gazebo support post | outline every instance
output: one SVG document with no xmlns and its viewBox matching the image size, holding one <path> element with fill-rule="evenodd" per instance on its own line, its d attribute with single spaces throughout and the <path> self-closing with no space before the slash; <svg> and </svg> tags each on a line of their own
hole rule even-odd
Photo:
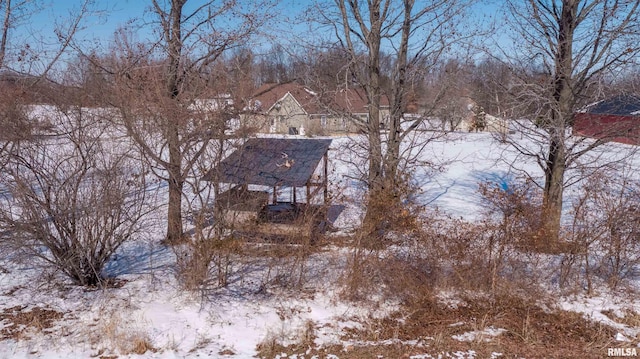
<svg viewBox="0 0 640 359">
<path fill-rule="evenodd" d="M 328 202 L 328 155 L 327 153 L 323 156 L 324 162 L 324 176 L 323 180 L 324 192 L 324 204 L 326 205 Z"/>
</svg>

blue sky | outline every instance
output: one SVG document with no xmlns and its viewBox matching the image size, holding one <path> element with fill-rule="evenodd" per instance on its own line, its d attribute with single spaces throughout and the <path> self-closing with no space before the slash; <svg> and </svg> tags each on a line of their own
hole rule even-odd
<svg viewBox="0 0 640 359">
<path fill-rule="evenodd" d="M 85 19 L 84 25 L 85 29 L 81 33 L 81 37 L 85 39 L 94 39 L 109 40 L 118 26 L 125 26 L 130 19 L 142 18 L 151 4 L 151 0 L 95 0 L 91 7 L 95 15 Z M 80 6 L 81 0 L 50 0 L 42 11 L 34 13 L 25 24 L 36 30 L 51 34 L 56 23 L 64 22 L 72 12 L 76 12 Z M 308 7 L 312 0 L 279 0 L 277 6 L 280 13 L 289 17 L 295 16 Z M 496 2 L 486 1 L 474 6 L 473 13 L 478 15 L 491 14 L 497 10 Z M 23 26 L 15 31 L 24 34 L 27 29 Z M 204 1 L 192 0 L 186 4 L 196 4 Z M 239 0 L 241 2 L 251 0 Z"/>
<path fill-rule="evenodd" d="M 141 17 L 148 6 L 147 1 L 135 0 L 99 0 L 90 6 L 92 15 L 84 19 L 82 36 L 86 38 L 97 38 L 106 39 L 110 38 L 117 27 L 125 25 L 128 20 L 132 18 Z M 56 25 L 66 23 L 70 17 L 77 13 L 80 8 L 81 0 L 59 0 L 58 1 L 46 3 L 44 8 L 39 11 L 31 13 L 29 21 L 23 24 L 20 28 L 16 29 L 16 33 L 23 33 L 30 28 L 38 31 L 42 31 L 44 34 L 51 33 Z"/>
<path fill-rule="evenodd" d="M 81 37 L 87 39 L 94 39 L 109 40 L 118 27 L 126 26 L 130 20 L 142 18 L 151 5 L 151 0 L 95 0 L 91 7 L 93 15 L 85 19 Z M 61 23 L 68 19 L 72 13 L 77 13 L 82 0 L 53 0 L 46 3 L 42 10 L 30 13 L 29 18 L 14 32 L 21 38 L 30 32 L 30 28 L 39 32 L 51 34 L 56 23 Z M 302 0 L 280 0 L 276 6 L 286 15 L 295 15 L 307 7 L 310 1 Z M 200 0 L 192 0 L 187 3 L 188 7 L 205 1 Z"/>
<path fill-rule="evenodd" d="M 94 0 L 91 9 L 91 16 L 85 18 L 81 25 L 81 30 L 76 36 L 75 40 L 79 42 L 79 46 L 85 49 L 96 48 L 106 49 L 117 28 L 130 25 L 132 19 L 142 20 L 151 5 L 151 0 Z M 50 56 L 57 41 L 54 32 L 54 28 L 68 26 L 73 15 L 78 12 L 82 0 L 49 0 L 41 11 L 27 11 L 12 34 L 11 40 L 14 45 L 14 51 L 18 51 L 20 47 L 28 43 L 43 58 Z M 312 0 L 279 0 L 276 6 L 277 13 L 292 19 L 308 7 Z M 496 11 L 499 3 L 491 0 L 485 0 L 470 11 L 478 19 L 491 15 Z M 138 39 L 143 40 L 150 35 L 150 27 L 144 28 L 135 28 Z M 186 6 L 192 6 L 205 0 L 190 0 Z M 282 21 L 274 21 L 271 25 L 276 28 Z M 288 30 L 295 32 L 295 28 L 288 24 Z M 239 0 L 242 2 L 251 0 Z"/>
</svg>

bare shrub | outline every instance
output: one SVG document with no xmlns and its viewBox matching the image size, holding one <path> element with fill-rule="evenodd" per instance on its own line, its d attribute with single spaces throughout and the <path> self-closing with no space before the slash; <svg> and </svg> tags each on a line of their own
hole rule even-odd
<svg viewBox="0 0 640 359">
<path fill-rule="evenodd" d="M 205 175 L 213 168 L 217 168 L 230 146 L 234 143 L 221 136 L 215 140 L 211 139 L 208 147 L 203 149 L 197 160 L 193 163 L 190 176 L 186 177 L 185 181 L 186 189 L 183 201 L 188 209 L 187 218 L 190 228 L 181 244 L 174 246 L 177 256 L 177 274 L 182 285 L 189 290 L 205 289 L 212 286 L 223 287 L 227 285 L 233 268 L 232 258 L 241 248 L 237 239 L 232 234 L 234 220 L 227 217 L 217 200 L 221 192 L 220 185 L 217 181 L 217 173 L 213 172 L 213 180 L 204 180 Z M 213 114 L 216 120 L 222 120 L 218 114 Z"/>
<path fill-rule="evenodd" d="M 523 248 L 536 249 L 542 249 L 546 242 L 541 236 L 542 221 L 540 217 L 541 194 L 531 180 L 521 182 L 498 184 L 485 182 L 480 184 L 479 191 L 483 198 L 485 223 L 490 223 L 496 233 L 498 242 L 503 243 L 517 244 Z"/>
<path fill-rule="evenodd" d="M 353 253 L 349 257 L 344 279 L 346 297 L 355 300 L 366 299 L 376 295 L 399 300 L 404 303 L 418 303 L 434 296 L 440 289 L 447 288 L 455 291 L 487 293 L 493 300 L 506 293 L 525 296 L 537 292 L 542 292 L 541 282 L 547 279 L 551 272 L 545 260 L 549 256 L 539 252 L 540 247 L 547 249 L 545 241 L 541 241 L 539 229 L 541 221 L 536 214 L 540 212 L 533 209 L 540 205 L 541 196 L 534 184 L 526 182 L 512 183 L 504 187 L 484 183 L 479 188 L 485 204 L 480 221 L 472 223 L 442 215 L 437 212 L 427 214 L 418 206 L 407 206 L 409 217 L 394 209 L 383 212 L 386 202 L 380 205 L 380 224 L 384 223 L 385 237 L 366 238 L 360 233 L 356 233 Z M 367 246 L 377 239 L 376 246 Z M 403 230 L 392 231 L 398 227 Z"/>
<path fill-rule="evenodd" d="M 396 273 L 389 271 L 389 267 L 393 268 L 399 272 L 407 272 L 406 279 L 423 276 L 423 270 L 418 268 L 424 261 L 420 259 L 416 266 L 410 265 L 406 256 L 412 257 L 417 253 L 412 250 L 399 252 L 389 251 L 390 246 L 397 245 L 409 248 L 421 233 L 422 222 L 420 218 L 424 208 L 415 201 L 415 195 L 418 190 L 416 185 L 411 183 L 407 174 L 394 186 L 385 186 L 384 189 L 368 196 L 366 204 L 367 214 L 371 220 L 365 221 L 354 236 L 353 250 L 348 260 L 344 276 L 345 290 L 344 295 L 353 300 L 360 300 L 368 298 L 374 291 L 382 289 L 375 283 L 395 283 Z M 393 278 L 389 277 L 389 273 L 394 273 Z"/>
<path fill-rule="evenodd" d="M 345 285 L 343 295 L 350 300 L 365 301 L 372 299 L 393 300 L 405 303 L 416 303 L 433 296 L 443 279 L 443 234 L 438 226 L 442 224 L 438 214 L 425 214 L 423 207 L 406 200 L 406 206 L 389 210 L 386 216 L 380 213 L 385 235 L 374 238 L 363 238 L 364 232 L 359 232 L 355 234 L 353 251 L 347 261 L 346 269 L 342 279 Z M 380 210 L 385 207 L 381 205 Z"/>
<path fill-rule="evenodd" d="M 99 134 L 107 130 L 97 127 L 94 118 L 84 118 L 88 115 L 79 109 L 71 113 L 60 113 L 59 134 L 53 138 L 24 142 L 12 152 L 2 180 L 4 189 L 0 211 L 0 232 L 4 231 L 4 243 L 27 254 L 24 258 L 31 262 L 38 259 L 55 267 L 79 285 L 92 286 L 104 284 L 103 269 L 110 258 L 125 242 L 133 238 L 142 228 L 142 221 L 146 213 L 144 175 L 135 171 L 126 153 L 115 148 L 116 144 L 100 138 Z"/>
<path fill-rule="evenodd" d="M 539 228 L 541 221 L 535 214 L 540 212 L 533 209 L 540 205 L 541 197 L 532 183 L 526 181 L 500 185 L 485 183 L 480 185 L 479 191 L 482 196 L 484 205 L 480 222 L 471 223 L 456 219 L 437 217 L 431 218 L 425 228 L 425 246 L 429 246 L 432 255 L 440 258 L 438 285 L 463 291 L 478 291 L 491 294 L 492 298 L 508 293 L 514 295 L 518 293 L 525 295 L 540 290 L 540 282 L 546 275 L 543 270 L 544 254 L 537 253 L 540 245 L 545 245 L 546 241 L 540 241 Z"/>
<path fill-rule="evenodd" d="M 312 275 L 309 262 L 312 255 L 318 252 L 319 233 L 310 228 L 309 233 L 298 233 L 294 235 L 276 235 L 264 232 L 252 234 L 257 244 L 253 252 L 256 258 L 260 258 L 265 270 L 261 280 L 261 290 L 265 290 L 271 287 L 276 287 L 288 289 L 304 289 Z M 300 219 L 297 226 L 303 228 L 307 226 L 316 227 L 314 216 L 310 214 Z"/>
<path fill-rule="evenodd" d="M 611 288 L 615 289 L 628 277 L 635 275 L 635 267 L 640 264 L 640 216 L 638 205 L 640 201 L 640 185 L 623 172 L 607 173 L 603 171 L 588 180 L 584 187 L 581 195 L 574 205 L 574 222 L 572 234 L 574 242 L 579 249 L 573 253 L 574 259 L 580 257 L 588 292 L 592 291 L 594 275 L 605 280 Z"/>
<path fill-rule="evenodd" d="M 204 289 L 212 287 L 225 287 L 228 283 L 233 267 L 233 257 L 239 254 L 241 250 L 240 242 L 234 237 L 217 238 L 213 237 L 198 237 L 187 239 L 183 245 L 175 248 L 177 254 L 177 271 L 180 282 L 185 288 L 191 290 Z"/>
</svg>

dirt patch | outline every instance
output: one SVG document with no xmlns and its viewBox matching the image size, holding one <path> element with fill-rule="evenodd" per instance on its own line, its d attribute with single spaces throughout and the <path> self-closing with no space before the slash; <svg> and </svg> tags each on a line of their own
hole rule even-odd
<svg viewBox="0 0 640 359">
<path fill-rule="evenodd" d="M 0 312 L 0 339 L 13 339 L 18 340 L 24 338 L 28 331 L 43 331 L 53 327 L 55 322 L 63 317 L 63 313 L 51 309 L 36 307 L 26 311 L 26 306 L 14 306 L 16 307 L 7 308 Z"/>
</svg>

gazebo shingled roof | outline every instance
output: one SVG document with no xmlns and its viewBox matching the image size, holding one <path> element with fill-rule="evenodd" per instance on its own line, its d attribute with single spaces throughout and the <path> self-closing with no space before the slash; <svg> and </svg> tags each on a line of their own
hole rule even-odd
<svg viewBox="0 0 640 359">
<path fill-rule="evenodd" d="M 219 171 L 217 182 L 247 185 L 282 186 L 301 187 L 307 185 L 320 161 L 326 155 L 332 140 L 330 139 L 302 139 L 280 138 L 250 138 L 245 144 L 222 161 L 218 169 L 214 169 L 205 175 L 204 180 L 215 180 L 215 171 Z M 290 160 L 290 167 L 285 166 L 285 160 Z"/>
</svg>

